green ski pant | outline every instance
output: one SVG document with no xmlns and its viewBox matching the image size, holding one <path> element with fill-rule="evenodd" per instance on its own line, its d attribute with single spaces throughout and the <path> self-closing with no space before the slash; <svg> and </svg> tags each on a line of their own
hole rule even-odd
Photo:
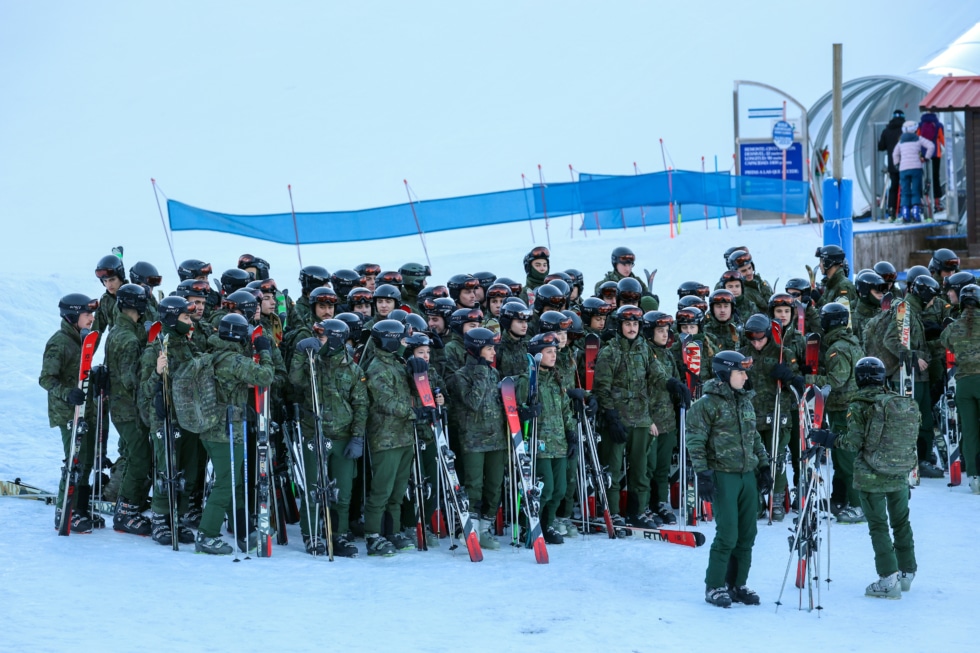
<svg viewBox="0 0 980 653">
<path fill-rule="evenodd" d="M 543 488 L 540 499 L 541 503 L 540 522 L 543 531 L 553 524 L 558 507 L 565 495 L 565 490 L 567 466 L 567 459 L 563 457 L 551 458 L 538 457 L 536 471 L 543 484 Z"/>
<path fill-rule="evenodd" d="M 853 481 L 854 475 L 854 461 L 856 457 L 856 452 L 845 451 L 835 447 L 832 451 L 832 458 L 834 467 L 833 492 L 834 497 L 840 500 L 845 500 L 848 505 L 855 507 L 861 506 L 859 493 L 854 487 Z M 846 434 L 847 428 L 847 411 L 834 411 L 828 413 L 831 430 L 838 434 Z"/>
<path fill-rule="evenodd" d="M 95 427 L 93 423 L 86 434 L 82 434 L 78 458 L 79 474 L 78 487 L 90 487 L 90 478 L 94 463 Z M 59 426 L 65 453 L 66 467 L 72 463 L 69 458 L 71 446 L 71 428 L 66 425 Z M 65 474 L 62 474 L 58 492 L 58 509 L 63 505 L 66 482 Z M 75 496 L 79 496 L 77 487 Z M 84 512 L 88 512 L 87 505 Z"/>
<path fill-rule="evenodd" d="M 980 374 L 961 377 L 956 379 L 956 391 L 955 400 L 961 431 L 961 455 L 963 470 L 968 477 L 977 476 L 980 472 L 978 468 L 978 455 L 980 455 Z"/>
<path fill-rule="evenodd" d="M 918 461 L 929 461 L 932 457 L 934 442 L 934 425 L 931 402 L 931 398 L 928 380 L 925 374 L 921 374 L 917 371 L 913 391 L 915 400 L 919 408 L 921 415 L 917 445 Z"/>
<path fill-rule="evenodd" d="M 382 533 L 383 517 L 387 511 L 392 520 L 393 533 L 401 532 L 401 508 L 410 475 L 413 452 L 413 446 L 404 446 L 370 453 L 373 478 L 372 485 L 366 498 L 364 531 L 366 535 Z"/>
<path fill-rule="evenodd" d="M 204 507 L 198 531 L 206 537 L 217 537 L 221 535 L 221 525 L 227 515 L 230 526 L 233 522 L 232 497 L 231 453 L 229 442 L 206 441 L 201 441 L 212 463 L 214 479 L 210 494 Z M 244 510 L 244 478 L 243 474 L 244 448 L 243 443 L 236 443 L 234 448 L 235 468 L 235 505 L 240 511 Z"/>
<path fill-rule="evenodd" d="M 662 432 L 654 439 L 650 446 L 647 464 L 651 474 L 651 496 L 648 503 L 652 509 L 657 508 L 660 502 L 670 503 L 669 480 L 672 454 L 678 440 L 678 432 L 674 430 L 666 433 Z"/>
<path fill-rule="evenodd" d="M 500 504 L 503 478 L 507 470 L 508 458 L 508 451 L 503 450 L 467 453 L 462 454 L 464 474 L 461 479 L 469 497 L 471 511 L 488 516 L 496 517 L 497 508 Z"/>
<path fill-rule="evenodd" d="M 559 509 L 562 517 L 571 519 L 574 515 L 574 508 L 577 498 L 579 474 L 579 456 L 582 455 L 581 451 L 573 457 L 566 460 L 566 480 L 564 498 L 560 504 Z"/>
<path fill-rule="evenodd" d="M 649 451 L 653 440 L 648 427 L 633 427 L 627 429 L 628 437 L 627 444 L 615 444 L 609 436 L 604 437 L 600 443 L 600 457 L 611 475 L 613 483 L 607 492 L 610 513 L 614 515 L 621 512 L 620 492 L 623 486 L 622 479 L 624 475 L 623 464 L 623 453 L 626 452 L 627 461 L 626 482 L 630 492 L 636 494 L 639 508 L 648 506 L 650 498 L 650 472 L 648 468 Z"/>
<path fill-rule="evenodd" d="M 733 473 L 714 471 L 715 489 L 713 503 L 716 533 L 710 549 L 705 579 L 706 586 L 710 588 L 724 587 L 727 581 L 736 586 L 746 585 L 752 559 L 752 550 L 757 532 L 758 490 L 755 472 Z M 731 564 L 734 577 L 727 578 Z"/>
<path fill-rule="evenodd" d="M 356 475 L 358 461 L 346 458 L 343 454 L 350 437 L 331 440 L 331 447 L 327 454 L 326 466 L 329 478 L 334 481 L 337 492 L 337 499 L 331 506 L 331 518 L 337 520 L 331 524 L 332 533 L 345 535 L 350 529 L 350 506 L 353 483 Z M 313 438 L 304 437 L 303 460 L 306 482 L 300 505 L 300 521 L 301 531 L 304 536 L 310 535 L 310 526 L 317 517 L 323 518 L 322 509 L 317 513 L 315 500 L 312 493 L 318 481 L 318 461 Z M 313 433 L 312 429 L 303 433 Z"/>
<path fill-rule="evenodd" d="M 436 508 L 438 499 L 437 492 L 437 482 L 439 475 L 436 447 L 434 440 L 427 441 L 423 440 L 425 447 L 420 453 L 422 472 L 424 478 L 430 489 L 429 496 L 425 501 L 423 516 L 423 522 L 427 528 L 431 528 L 432 521 L 431 517 Z M 414 494 L 412 500 L 403 502 L 401 524 L 414 524 L 417 518 L 415 513 Z"/>
<path fill-rule="evenodd" d="M 179 431 L 179 437 L 175 438 L 175 449 L 176 471 L 183 474 L 184 488 L 179 494 L 178 516 L 187 512 L 189 496 L 197 490 L 196 483 L 196 474 L 199 450 L 199 435 L 188 431 Z M 166 446 L 161 431 L 161 437 L 151 434 L 156 465 L 157 477 L 151 502 L 151 510 L 158 514 L 169 514 L 168 491 L 158 483 L 165 474 L 167 469 Z"/>
<path fill-rule="evenodd" d="M 153 468 L 153 450 L 150 442 L 148 430 L 139 420 L 133 422 L 113 423 L 119 435 L 119 449 L 126 454 L 124 475 L 122 481 L 119 495 L 125 499 L 129 504 L 141 505 L 146 497 Z"/>
<path fill-rule="evenodd" d="M 859 491 L 860 501 L 866 517 L 875 557 L 876 570 L 879 576 L 887 576 L 897 571 L 916 572 L 917 566 L 914 550 L 913 534 L 909 519 L 909 488 L 904 488 L 891 492 L 867 492 Z M 894 537 L 894 542 L 889 532 L 889 523 Z"/>
</svg>

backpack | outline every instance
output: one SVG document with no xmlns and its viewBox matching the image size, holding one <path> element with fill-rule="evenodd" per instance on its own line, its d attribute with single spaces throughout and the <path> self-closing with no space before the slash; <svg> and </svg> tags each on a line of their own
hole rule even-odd
<svg viewBox="0 0 980 653">
<path fill-rule="evenodd" d="M 919 125 L 918 134 L 922 137 L 928 140 L 934 144 L 936 143 L 938 135 L 938 126 L 937 122 L 933 121 L 922 120 Z"/>
<path fill-rule="evenodd" d="M 891 393 L 883 393 L 875 397 L 861 452 L 862 457 L 872 470 L 882 475 L 905 476 L 918 462 L 916 443 L 919 428 L 920 414 L 918 407 L 913 398 Z"/>
<path fill-rule="evenodd" d="M 219 426 L 222 416 L 219 409 L 216 392 L 213 360 L 211 354 L 197 355 L 181 365 L 170 378 L 172 403 L 179 426 L 191 432 L 200 434 Z"/>
</svg>

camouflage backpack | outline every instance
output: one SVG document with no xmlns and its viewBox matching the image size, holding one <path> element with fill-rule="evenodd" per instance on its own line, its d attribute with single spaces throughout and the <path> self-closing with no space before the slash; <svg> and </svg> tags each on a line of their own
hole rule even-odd
<svg viewBox="0 0 980 653">
<path fill-rule="evenodd" d="M 920 419 L 920 412 L 913 398 L 891 393 L 882 393 L 875 397 L 861 452 L 862 457 L 872 469 L 879 474 L 895 476 L 905 476 L 918 462 L 916 446 Z"/>
<path fill-rule="evenodd" d="M 220 425 L 222 415 L 219 409 L 215 387 L 215 380 L 213 360 L 211 354 L 197 355 L 181 365 L 171 377 L 171 396 L 178 424 L 181 428 L 194 433 L 201 434 Z"/>
</svg>

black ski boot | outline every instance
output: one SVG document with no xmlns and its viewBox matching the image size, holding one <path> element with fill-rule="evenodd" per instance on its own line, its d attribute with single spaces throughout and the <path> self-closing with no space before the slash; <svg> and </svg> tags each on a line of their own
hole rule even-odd
<svg viewBox="0 0 980 653">
<path fill-rule="evenodd" d="M 728 608 L 731 606 L 732 600 L 726 587 L 712 588 L 706 587 L 705 601 L 713 605 L 724 608 Z"/>
<path fill-rule="evenodd" d="M 546 543 L 550 545 L 559 545 L 564 543 L 564 538 L 553 526 L 549 526 L 543 533 L 543 537 Z"/>
<path fill-rule="evenodd" d="M 157 513 L 152 513 L 151 518 L 151 536 L 154 541 L 161 545 L 168 546 L 172 546 L 173 542 L 172 537 L 172 530 L 169 521 L 168 515 Z"/>
<path fill-rule="evenodd" d="M 333 545 L 334 555 L 338 557 L 353 558 L 357 557 L 358 553 L 358 549 L 348 538 L 346 534 L 339 534 L 334 536 L 333 541 Z"/>
<path fill-rule="evenodd" d="M 213 555 L 231 555 L 234 551 L 233 547 L 219 537 L 208 537 L 199 532 L 195 542 L 195 552 Z"/>
<path fill-rule="evenodd" d="M 139 511 L 137 505 L 130 503 L 124 498 L 120 497 L 117 502 L 115 515 L 113 517 L 113 529 L 118 532 L 127 533 L 142 536 L 147 536 L 151 534 L 152 530 L 152 526 L 149 520 L 144 517 Z"/>
<path fill-rule="evenodd" d="M 194 529 L 199 527 L 202 516 L 202 509 L 201 507 L 202 499 L 198 494 L 194 494 L 189 497 L 187 510 L 181 518 L 181 524 L 186 527 Z"/>
<path fill-rule="evenodd" d="M 739 603 L 746 605 L 760 605 L 760 599 L 758 595 L 746 586 L 744 585 L 739 587 L 729 586 L 728 593 L 732 602 Z"/>
</svg>

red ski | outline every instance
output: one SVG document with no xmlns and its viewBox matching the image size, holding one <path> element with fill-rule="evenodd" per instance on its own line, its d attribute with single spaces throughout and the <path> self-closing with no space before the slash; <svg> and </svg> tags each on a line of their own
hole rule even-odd
<svg viewBox="0 0 980 653">
<path fill-rule="evenodd" d="M 584 390 L 591 391 L 593 387 L 595 367 L 596 359 L 600 348 L 601 340 L 598 334 L 592 333 L 586 335 L 584 343 L 585 349 L 585 383 Z"/>
<path fill-rule="evenodd" d="M 67 537 L 70 533 L 72 512 L 74 508 L 75 492 L 80 477 L 79 454 L 82 443 L 82 439 L 88 427 L 84 419 L 85 402 L 75 407 L 70 442 L 71 448 L 63 470 L 65 486 L 61 515 L 61 520 L 58 527 L 58 535 Z M 81 352 L 79 374 L 77 388 L 88 394 L 89 378 L 94 355 L 99 338 L 99 331 L 82 331 L 81 336 Z"/>
</svg>

